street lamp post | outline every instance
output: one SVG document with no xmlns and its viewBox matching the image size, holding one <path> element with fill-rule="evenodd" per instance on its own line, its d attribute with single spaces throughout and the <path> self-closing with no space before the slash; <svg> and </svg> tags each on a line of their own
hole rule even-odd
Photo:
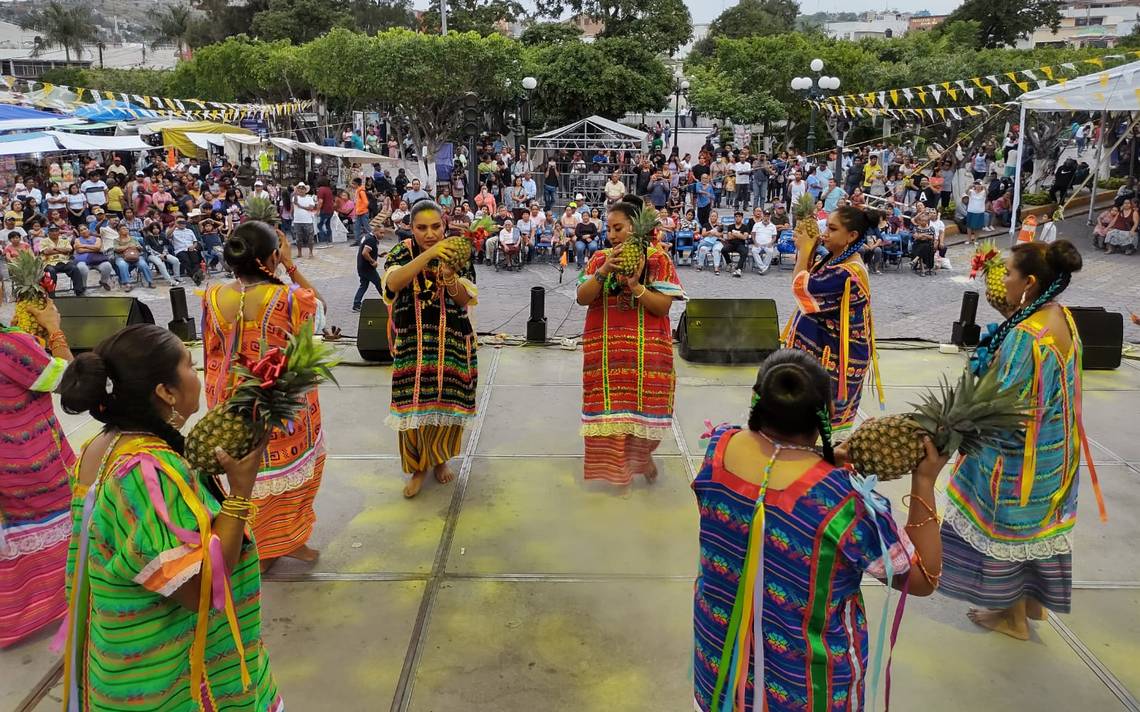
<svg viewBox="0 0 1140 712">
<path fill-rule="evenodd" d="M 673 130 L 673 148 L 677 148 L 678 144 L 679 124 L 679 109 L 682 96 L 686 96 L 690 86 L 690 82 L 678 73 L 675 77 L 675 89 L 674 93 L 675 101 L 675 112 Z"/>
<path fill-rule="evenodd" d="M 529 138 L 528 134 L 529 114 L 529 104 L 532 92 L 537 88 L 538 83 L 537 79 L 531 76 L 525 76 L 522 81 L 522 86 L 524 90 L 524 97 L 521 104 L 519 114 L 519 120 L 522 126 L 523 142 L 524 147 L 528 150 L 528 160 L 532 160 L 529 154 Z M 518 157 L 518 152 L 516 149 L 516 161 Z"/>
<path fill-rule="evenodd" d="M 824 62 L 817 58 L 812 60 L 809 66 L 815 76 L 806 76 L 793 78 L 789 84 L 793 91 L 801 92 L 811 101 L 817 101 L 825 96 L 826 92 L 838 89 L 841 83 L 837 77 L 826 76 L 821 74 L 824 68 Z M 807 138 L 807 154 L 813 153 L 815 148 L 815 125 L 817 121 L 817 108 L 815 103 L 810 103 L 810 120 Z"/>
</svg>

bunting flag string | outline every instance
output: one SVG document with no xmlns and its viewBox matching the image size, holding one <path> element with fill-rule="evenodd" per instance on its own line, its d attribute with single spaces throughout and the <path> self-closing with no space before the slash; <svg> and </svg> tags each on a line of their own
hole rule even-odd
<svg viewBox="0 0 1140 712">
<path fill-rule="evenodd" d="M 47 95 L 56 90 L 74 93 L 73 107 L 96 105 L 109 101 L 120 102 L 128 106 L 115 106 L 136 114 L 138 118 L 160 117 L 165 118 L 186 118 L 233 121 L 249 117 L 286 116 L 312 110 L 313 100 L 292 99 L 284 102 L 268 103 L 215 102 L 198 99 L 175 99 L 162 97 L 123 93 L 116 94 L 109 91 L 27 80 L 10 75 L 0 75 L 0 79 L 9 91 L 20 91 L 22 86 L 26 92 L 42 91 Z M 90 101 L 84 101 L 85 95 L 90 95 Z"/>
<path fill-rule="evenodd" d="M 946 96 L 951 102 L 958 101 L 962 93 L 974 100 L 976 90 L 980 90 L 988 97 L 993 97 L 995 87 L 1008 97 L 1014 87 L 1022 92 L 1056 83 L 1062 84 L 1082 72 L 1082 67 L 1104 69 L 1106 62 L 1116 62 L 1140 58 L 1140 49 L 1022 70 L 1007 71 L 999 75 L 992 74 L 936 83 L 857 94 L 838 95 L 827 97 L 821 102 L 837 107 L 886 108 L 918 105 L 941 104 Z"/>
<path fill-rule="evenodd" d="M 1016 105 L 1016 102 L 1009 102 L 933 108 L 912 108 L 908 107 L 892 108 L 833 105 L 824 101 L 809 101 L 809 103 L 830 114 L 851 118 L 874 117 L 887 117 L 895 119 L 915 119 L 919 121 L 944 121 L 949 118 L 959 119 L 984 115 Z"/>
</svg>

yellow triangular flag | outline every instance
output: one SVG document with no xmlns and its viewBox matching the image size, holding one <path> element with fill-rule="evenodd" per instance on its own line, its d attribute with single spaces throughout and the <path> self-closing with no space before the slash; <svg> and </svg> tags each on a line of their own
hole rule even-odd
<svg viewBox="0 0 1140 712">
<path fill-rule="evenodd" d="M 893 104 L 897 106 L 898 104 L 898 90 L 892 89 L 889 93 Z"/>
<path fill-rule="evenodd" d="M 970 79 L 974 84 L 980 88 L 985 88 L 985 86 L 982 82 L 980 77 L 974 77 Z"/>
<path fill-rule="evenodd" d="M 1053 75 L 1052 68 L 1048 66 L 1044 66 L 1040 68 L 1040 69 L 1045 75 L 1049 80 L 1053 80 Z"/>
<path fill-rule="evenodd" d="M 947 92 L 949 96 L 950 96 L 952 100 L 957 100 L 957 90 L 947 88 Z"/>
<path fill-rule="evenodd" d="M 1102 73 L 1098 78 L 1100 83 L 1102 87 L 1107 87 L 1109 79 L 1108 73 Z"/>
<path fill-rule="evenodd" d="M 921 103 L 926 104 L 926 93 L 924 89 L 918 88 L 918 96 Z"/>
<path fill-rule="evenodd" d="M 987 97 L 992 97 L 992 91 L 993 87 L 988 85 L 982 85 L 981 87 L 984 92 L 986 93 Z"/>
<path fill-rule="evenodd" d="M 1085 61 L 1096 66 L 1103 68 L 1103 61 L 1099 58 L 1090 58 L 1083 61 Z"/>
<path fill-rule="evenodd" d="M 1023 92 L 1027 92 L 1029 88 L 1028 82 L 1015 82 L 1015 83 Z"/>
<path fill-rule="evenodd" d="M 945 109 L 943 108 L 937 108 L 937 111 L 942 119 L 945 119 Z"/>
</svg>

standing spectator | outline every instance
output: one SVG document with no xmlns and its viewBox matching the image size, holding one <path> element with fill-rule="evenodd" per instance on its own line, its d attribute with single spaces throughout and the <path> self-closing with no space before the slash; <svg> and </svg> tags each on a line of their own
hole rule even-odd
<svg viewBox="0 0 1140 712">
<path fill-rule="evenodd" d="M 102 180 L 100 171 L 96 171 L 80 185 L 80 191 L 85 195 L 87 204 L 92 210 L 96 207 L 102 208 L 106 206 L 108 185 Z"/>
<path fill-rule="evenodd" d="M 770 169 L 766 154 L 761 151 L 753 163 L 751 173 L 751 181 L 753 193 L 753 205 L 759 208 L 765 207 L 768 197 L 768 185 L 770 177 Z"/>
<path fill-rule="evenodd" d="M 823 203 L 823 210 L 828 214 L 835 211 L 838 207 L 841 200 L 845 199 L 847 195 L 845 191 L 837 185 L 833 176 L 828 179 L 827 188 L 822 191 L 820 198 Z"/>
<path fill-rule="evenodd" d="M 68 187 L 67 204 L 67 210 L 68 220 L 73 228 L 79 227 L 80 225 L 84 224 L 88 206 L 86 195 L 81 192 L 78 185 L 73 183 Z"/>
<path fill-rule="evenodd" d="M 318 211 L 317 236 L 318 247 L 326 247 L 331 245 L 332 237 L 331 220 L 336 211 L 336 199 L 327 177 L 320 177 L 317 182 L 317 191 L 316 196 Z"/>
<path fill-rule="evenodd" d="M 980 181 L 986 176 L 989 171 L 989 159 L 984 149 L 980 148 L 975 151 L 972 159 L 971 166 L 974 179 Z"/>
<path fill-rule="evenodd" d="M 1069 190 L 1072 185 L 1077 169 L 1077 163 L 1074 159 L 1070 158 L 1060 164 L 1054 174 L 1054 180 L 1049 192 L 1050 200 L 1059 204 L 1063 204 L 1066 200 Z"/>
<path fill-rule="evenodd" d="M 1074 121 L 1072 131 L 1073 138 L 1077 149 L 1077 155 L 1081 156 L 1083 153 L 1087 139 L 1088 131 L 1086 124 L 1082 124 Z"/>
<path fill-rule="evenodd" d="M 315 197 L 309 194 L 309 187 L 306 183 L 302 182 L 295 185 L 292 198 L 293 214 L 293 226 L 294 240 L 298 251 L 297 258 L 301 257 L 303 248 L 308 247 L 309 251 L 309 258 L 313 258 L 317 201 Z"/>
<path fill-rule="evenodd" d="M 872 154 L 863 168 L 863 181 L 862 188 L 864 193 L 870 193 L 873 185 L 877 182 L 881 181 L 883 177 L 883 169 L 879 162 L 878 156 Z"/>
<path fill-rule="evenodd" d="M 747 211 L 752 190 L 751 181 L 752 165 L 748 155 L 748 149 L 742 149 L 737 161 L 731 165 L 735 174 L 736 186 L 736 195 L 734 199 L 734 206 L 741 211 Z"/>
<path fill-rule="evenodd" d="M 553 210 L 558 190 L 561 180 L 561 175 L 554 159 L 550 159 L 545 170 L 543 187 L 544 193 L 544 210 L 549 211 Z"/>
<path fill-rule="evenodd" d="M 977 232 L 985 227 L 986 215 L 986 190 L 980 179 L 976 179 L 963 199 L 966 203 L 966 222 L 968 230 L 968 244 L 975 244 Z"/>
<path fill-rule="evenodd" d="M 353 298 L 352 310 L 358 313 L 362 307 L 362 301 L 367 292 L 369 285 L 373 285 L 383 299 L 382 282 L 378 271 L 379 261 L 386 253 L 380 252 L 379 243 L 380 235 L 385 228 L 376 225 L 360 242 L 357 257 L 357 271 L 360 282 L 358 289 Z"/>
<path fill-rule="evenodd" d="M 710 176 L 708 172 L 703 172 L 698 182 L 694 187 L 694 200 L 696 208 L 698 221 L 702 227 L 707 229 L 710 225 L 709 221 L 714 197 L 714 191 L 711 185 Z"/>
<path fill-rule="evenodd" d="M 647 189 L 646 194 L 650 202 L 657 210 L 661 210 L 667 204 L 669 193 L 671 189 L 669 182 L 662 174 L 660 170 L 654 168 Z"/>
<path fill-rule="evenodd" d="M 940 196 L 941 198 L 939 206 L 944 209 L 952 203 L 955 192 L 954 182 L 955 183 L 956 172 L 954 162 L 950 157 L 943 160 L 939 173 L 941 180 Z"/>
<path fill-rule="evenodd" d="M 416 178 L 411 181 L 410 188 L 402 195 L 402 199 L 407 202 L 408 206 L 410 207 L 420 200 L 429 199 L 430 201 L 430 196 L 428 192 L 422 189 L 420 180 Z"/>
</svg>

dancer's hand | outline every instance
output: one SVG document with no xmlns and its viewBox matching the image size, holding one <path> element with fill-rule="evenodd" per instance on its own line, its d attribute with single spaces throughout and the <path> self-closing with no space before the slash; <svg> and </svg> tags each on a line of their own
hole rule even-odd
<svg viewBox="0 0 1140 712">
<path fill-rule="evenodd" d="M 639 261 L 632 275 L 619 277 L 619 280 L 623 287 L 628 290 L 633 291 L 640 282 L 641 276 L 645 266 L 645 259 L 643 256 Z"/>
<path fill-rule="evenodd" d="M 597 272 L 603 276 L 611 274 L 618 270 L 618 254 L 615 249 L 611 249 L 607 254 L 604 263 L 598 268 Z"/>
<path fill-rule="evenodd" d="M 1140 316 L 1135 313 L 1131 313 L 1130 315 L 1131 319 L 1132 322 L 1137 325 L 1140 325 Z"/>
<path fill-rule="evenodd" d="M 923 436 L 923 444 L 926 452 L 925 456 L 916 468 L 913 474 L 914 484 L 933 488 L 939 474 L 949 459 L 949 454 L 941 454 L 934 445 L 932 439 L 928 436 Z"/>
<path fill-rule="evenodd" d="M 215 456 L 225 472 L 231 494 L 247 498 L 251 496 L 263 456 L 271 435 L 267 433 L 246 456 L 239 460 L 233 458 L 220 447 L 214 448 Z"/>
<path fill-rule="evenodd" d="M 61 327 L 61 317 L 54 302 L 49 299 L 43 308 L 28 307 L 29 311 L 38 323 L 50 334 L 59 331 Z"/>
</svg>

